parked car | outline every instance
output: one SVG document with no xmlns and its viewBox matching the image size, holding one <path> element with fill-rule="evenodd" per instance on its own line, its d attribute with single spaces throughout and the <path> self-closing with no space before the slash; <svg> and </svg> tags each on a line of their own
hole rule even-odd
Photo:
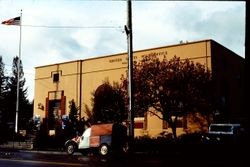
<svg viewBox="0 0 250 167">
<path fill-rule="evenodd" d="M 237 143 L 243 130 L 240 124 L 222 123 L 218 124 L 210 124 L 209 128 L 208 129 L 208 133 L 202 136 L 202 138 L 205 143 L 220 144 L 226 144 Z"/>
<path fill-rule="evenodd" d="M 68 140 L 65 144 L 67 154 L 72 154 L 76 151 L 82 152 L 83 153 L 87 153 L 93 151 L 97 151 L 100 155 L 104 156 L 108 155 L 111 151 L 116 150 L 128 151 L 127 150 L 127 127 L 121 124 L 96 124 L 98 125 L 93 125 L 89 128 L 88 128 L 83 132 L 82 136 L 77 136 L 72 139 Z"/>
</svg>

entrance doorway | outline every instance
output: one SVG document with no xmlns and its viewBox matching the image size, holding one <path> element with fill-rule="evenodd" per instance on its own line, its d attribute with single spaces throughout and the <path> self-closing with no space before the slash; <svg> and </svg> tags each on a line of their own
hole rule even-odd
<svg viewBox="0 0 250 167">
<path fill-rule="evenodd" d="M 47 126 L 48 130 L 54 130 L 56 127 L 57 123 L 60 123 L 62 119 L 62 116 L 65 114 L 66 96 L 64 96 L 64 91 L 52 91 L 48 93 L 48 97 L 46 99 L 46 115 L 45 117 L 47 121 Z"/>
<path fill-rule="evenodd" d="M 56 124 L 56 121 L 59 121 L 61 118 L 61 100 L 51 100 L 49 101 L 48 114 L 48 125 L 49 129 L 54 129 Z"/>
</svg>

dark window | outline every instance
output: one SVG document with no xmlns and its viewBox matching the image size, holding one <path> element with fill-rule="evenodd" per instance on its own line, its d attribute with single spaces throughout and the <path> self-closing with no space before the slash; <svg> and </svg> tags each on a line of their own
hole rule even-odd
<svg viewBox="0 0 250 167">
<path fill-rule="evenodd" d="M 166 120 L 163 120 L 163 124 L 161 125 L 163 125 L 163 129 L 168 129 L 168 124 Z"/>
<path fill-rule="evenodd" d="M 134 128 L 137 129 L 142 129 L 144 124 L 142 123 L 144 122 L 135 122 L 134 124 Z"/>
<path fill-rule="evenodd" d="M 59 73 L 55 73 L 57 74 L 53 74 L 53 82 L 59 82 Z"/>
<path fill-rule="evenodd" d="M 183 121 L 183 117 L 179 117 L 177 118 L 176 127 L 178 128 L 182 128 L 184 126 Z"/>
</svg>

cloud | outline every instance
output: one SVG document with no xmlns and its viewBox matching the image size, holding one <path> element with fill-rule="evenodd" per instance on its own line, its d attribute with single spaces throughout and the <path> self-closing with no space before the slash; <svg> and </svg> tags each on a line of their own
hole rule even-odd
<svg viewBox="0 0 250 167">
<path fill-rule="evenodd" d="M 242 10 L 242 6 L 235 5 L 234 7 L 225 5 L 225 8 L 221 3 L 220 11 L 215 4 L 215 9 L 211 6 L 203 13 L 202 8 L 198 8 L 198 6 L 193 7 L 189 6 L 182 6 L 179 8 L 181 12 L 173 15 L 173 24 L 179 32 L 183 32 L 183 34 L 187 34 L 187 40 L 195 40 L 204 38 L 205 39 L 213 39 L 232 50 L 238 54 L 244 57 L 244 53 L 245 19 L 245 10 Z"/>
<path fill-rule="evenodd" d="M 22 33 L 22 58 L 29 95 L 32 100 L 34 92 L 34 67 L 39 66 L 92 57 L 102 56 L 119 53 L 127 51 L 127 41 L 126 34 L 122 32 L 124 26 L 127 22 L 127 7 L 126 1 L 62 1 L 30 0 L 22 1 L 8 0 L 0 1 L 0 21 L 18 16 L 22 8 L 23 10 L 23 24 L 32 26 L 23 26 Z M 193 41 L 207 39 L 213 39 L 235 52 L 243 57 L 245 56 L 244 46 L 245 34 L 245 2 L 222 2 L 208 1 L 204 2 L 186 1 L 132 1 L 133 31 L 133 46 L 134 50 L 144 49 L 175 44 L 182 40 Z M 19 37 L 19 26 L 8 26 L 0 25 L 0 53 L 3 57 L 4 64 L 11 65 L 14 56 L 18 55 Z M 75 26 L 75 28 L 45 28 L 47 26 Z M 103 28 L 106 26 L 111 26 L 114 28 Z M 31 27 L 33 26 L 45 26 L 45 27 Z"/>
<path fill-rule="evenodd" d="M 243 57 L 245 56 L 244 46 L 245 34 L 245 14 L 244 3 L 226 2 L 192 2 L 167 2 L 169 3 L 162 2 L 158 3 L 148 2 L 141 9 L 139 5 L 134 9 L 134 31 L 134 44 L 136 48 L 143 48 L 143 46 L 154 47 L 171 44 L 175 44 L 182 40 L 185 41 L 193 41 L 207 39 L 213 39 L 235 52 Z"/>
<path fill-rule="evenodd" d="M 229 11 L 219 11 L 214 13 L 208 18 L 197 23 L 196 27 L 200 28 L 196 28 L 197 32 L 201 34 L 203 33 L 204 34 L 211 37 L 224 45 L 238 54 L 242 56 L 246 55 L 245 54 L 244 50 L 245 22 L 245 18 L 244 16 L 245 12 L 242 8 L 235 6 L 237 7 L 233 8 Z M 243 17 L 238 17 L 241 16 Z M 203 26 L 198 26 L 201 25 Z"/>
</svg>

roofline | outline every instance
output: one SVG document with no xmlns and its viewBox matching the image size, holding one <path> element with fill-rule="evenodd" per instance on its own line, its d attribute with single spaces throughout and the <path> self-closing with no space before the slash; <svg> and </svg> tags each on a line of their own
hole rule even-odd
<svg viewBox="0 0 250 167">
<path fill-rule="evenodd" d="M 39 66 L 36 66 L 35 69 L 37 68 L 41 68 L 51 66 L 62 64 L 66 64 L 69 63 L 85 61 L 104 58 L 115 56 L 116 56 L 124 54 L 127 54 L 127 52 L 123 52 L 121 53 L 112 54 L 108 55 L 95 57 L 83 59 L 81 59 L 69 61 L 58 63 L 51 64 Z M 138 50 L 133 52 L 134 53 L 142 52 L 146 51 L 150 51 L 150 50 L 166 48 L 178 46 L 185 45 L 193 44 L 197 43 L 206 42 L 214 42 L 218 44 L 219 44 L 219 43 L 211 39 L 206 39 L 204 40 L 200 40 L 191 42 L 187 42 L 183 43 L 175 44 L 164 46 L 157 47 L 145 49 Z M 220 44 L 220 45 L 224 47 L 224 46 Z"/>
</svg>

